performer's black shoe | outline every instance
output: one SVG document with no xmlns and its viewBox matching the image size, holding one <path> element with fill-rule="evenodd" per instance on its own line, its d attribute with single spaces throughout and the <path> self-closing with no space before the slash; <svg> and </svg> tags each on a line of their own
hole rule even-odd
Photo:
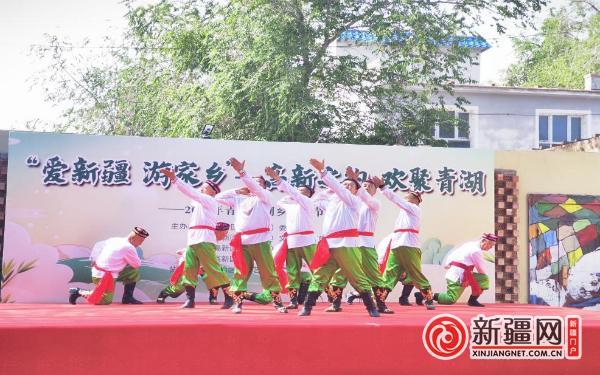
<svg viewBox="0 0 600 375">
<path fill-rule="evenodd" d="M 191 286 L 186 286 L 185 290 L 187 298 L 186 302 L 179 308 L 195 308 L 195 287 Z"/>
<path fill-rule="evenodd" d="M 308 292 L 307 294 L 307 298 L 304 305 L 302 310 L 298 313 L 298 316 L 307 316 L 311 315 L 312 308 L 313 308 L 316 303 L 317 300 L 321 293 L 321 292 L 314 291 L 312 292 Z"/>
<path fill-rule="evenodd" d="M 73 305 L 75 305 L 78 298 L 81 297 L 81 294 L 79 293 L 81 289 L 79 288 L 70 288 L 69 291 L 69 303 Z"/>
<path fill-rule="evenodd" d="M 368 312 L 371 317 L 378 317 L 380 316 L 379 312 L 378 312 L 373 299 L 370 292 L 361 292 L 360 296 Z"/>
<path fill-rule="evenodd" d="M 360 299 L 360 295 L 356 292 L 352 292 L 348 294 L 347 300 L 347 304 L 352 305 L 355 299 Z"/>
<path fill-rule="evenodd" d="M 164 304 L 166 299 L 169 295 L 167 294 L 165 290 L 162 290 L 159 294 L 156 300 L 157 303 L 160 304 Z"/>
<path fill-rule="evenodd" d="M 258 294 L 253 292 L 242 292 L 241 297 L 243 299 L 251 301 L 256 302 L 256 298 Z"/>
<path fill-rule="evenodd" d="M 279 292 L 271 292 L 271 296 L 273 300 L 272 304 L 279 313 L 288 313 L 288 312 L 281 299 L 281 296 Z"/>
<path fill-rule="evenodd" d="M 385 301 L 390 290 L 386 288 L 376 287 L 373 288 L 373 289 L 378 312 L 380 313 L 387 314 L 394 314 L 394 311 L 390 309 L 386 306 Z"/>
<path fill-rule="evenodd" d="M 438 301 L 439 299 L 439 293 L 434 293 L 433 295 L 433 299 L 434 301 Z"/>
<path fill-rule="evenodd" d="M 302 282 L 299 287 L 298 292 L 297 300 L 299 305 L 303 305 L 306 299 L 307 293 L 308 293 L 308 289 L 310 285 L 310 283 L 304 282 Z"/>
<path fill-rule="evenodd" d="M 402 291 L 401 295 L 399 298 L 399 304 L 403 306 L 411 306 L 413 305 L 409 302 L 409 298 L 414 286 L 411 284 L 407 285 L 404 285 Z"/>
<path fill-rule="evenodd" d="M 324 311 L 327 312 L 341 312 L 342 310 L 341 306 L 342 300 L 342 298 L 343 288 L 335 286 L 332 286 L 328 294 L 332 297 L 332 304 Z"/>
<path fill-rule="evenodd" d="M 227 309 L 231 308 L 234 304 L 234 300 L 231 294 L 230 288 L 229 284 L 228 284 L 221 287 L 223 292 L 224 298 L 224 302 L 222 306 L 221 305 L 221 309 Z"/>
<path fill-rule="evenodd" d="M 136 284 L 137 283 L 130 283 L 124 285 L 124 291 L 122 299 L 122 304 L 143 304 L 142 302 L 134 298 L 133 294 Z"/>
<path fill-rule="evenodd" d="M 233 306 L 231 310 L 234 314 L 241 314 L 242 312 L 242 306 L 243 300 L 242 293 L 244 292 L 235 292 L 230 296 L 233 298 L 234 302 Z"/>
<path fill-rule="evenodd" d="M 468 305 L 474 307 L 485 307 L 485 305 L 484 305 L 479 302 L 478 301 L 479 296 L 470 296 L 469 300 L 468 301 Z"/>
<path fill-rule="evenodd" d="M 216 288 L 210 288 L 209 291 L 209 300 L 208 298 L 209 304 L 214 305 L 218 304 L 217 300 L 218 292 L 219 287 L 214 287 Z"/>
<path fill-rule="evenodd" d="M 298 292 L 296 289 L 292 288 L 288 289 L 288 291 L 290 299 L 290 301 L 287 307 L 288 311 L 290 309 L 298 309 L 298 299 L 297 294 L 298 296 Z"/>
<path fill-rule="evenodd" d="M 417 305 L 423 306 L 423 302 L 424 298 L 421 292 L 415 292 L 414 295 Z"/>
<path fill-rule="evenodd" d="M 433 302 L 433 300 L 427 300 L 425 301 L 425 305 L 427 309 L 428 310 L 435 310 L 435 306 Z"/>
</svg>

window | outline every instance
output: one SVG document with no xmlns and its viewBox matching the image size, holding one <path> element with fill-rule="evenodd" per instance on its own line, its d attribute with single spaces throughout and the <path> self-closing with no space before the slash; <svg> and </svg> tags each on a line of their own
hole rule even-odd
<svg viewBox="0 0 600 375">
<path fill-rule="evenodd" d="M 469 127 L 469 123 L 470 117 L 469 113 L 463 112 L 457 112 L 452 111 L 448 112 L 450 116 L 456 118 L 458 122 L 458 127 L 455 122 L 447 121 L 438 122 L 435 126 L 433 134 L 434 138 L 447 141 L 449 147 L 466 148 L 470 148 Z"/>
<path fill-rule="evenodd" d="M 538 118 L 538 124 L 539 144 L 540 148 L 547 148 L 567 142 L 577 141 L 581 139 L 582 131 L 582 116 L 560 115 L 540 115 Z"/>
</svg>

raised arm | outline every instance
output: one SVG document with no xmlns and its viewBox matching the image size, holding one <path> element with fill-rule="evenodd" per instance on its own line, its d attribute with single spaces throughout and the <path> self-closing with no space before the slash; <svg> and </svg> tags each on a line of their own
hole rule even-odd
<svg viewBox="0 0 600 375">
<path fill-rule="evenodd" d="M 321 176 L 322 181 L 330 187 L 333 192 L 345 203 L 350 206 L 355 206 L 357 202 L 355 196 L 338 181 L 328 172 L 324 171 Z"/>
<path fill-rule="evenodd" d="M 408 213 L 412 215 L 417 215 L 419 211 L 419 207 L 407 201 L 400 196 L 396 194 L 386 187 L 380 189 L 383 195 L 389 200 Z"/>
<path fill-rule="evenodd" d="M 216 195 L 215 198 L 219 203 L 229 207 L 234 207 L 235 205 L 236 198 L 238 195 L 238 191 L 235 189 L 231 189 L 224 191 Z"/>
<path fill-rule="evenodd" d="M 300 193 L 298 189 L 292 186 L 285 180 L 279 179 L 278 184 L 279 189 L 285 193 L 289 195 L 289 197 L 302 206 L 306 210 L 311 210 L 311 199 L 308 197 Z"/>
<path fill-rule="evenodd" d="M 243 173 L 239 175 L 241 179 L 251 192 L 257 196 L 262 202 L 266 204 L 270 204 L 271 200 L 271 193 L 265 189 L 260 186 L 255 180 L 250 177 L 243 171 Z"/>
<path fill-rule="evenodd" d="M 322 210 L 325 210 L 328 204 L 330 198 L 333 193 L 329 190 L 322 190 L 318 192 L 312 197 L 312 201 L 315 206 L 316 207 Z"/>
<path fill-rule="evenodd" d="M 212 202 L 211 197 L 198 191 L 192 187 L 188 184 L 184 182 L 177 178 L 174 183 L 178 190 L 180 191 L 189 198 L 199 203 L 204 207 L 210 207 Z"/>
<path fill-rule="evenodd" d="M 376 211 L 379 210 L 380 206 L 381 205 L 379 201 L 369 194 L 366 190 L 367 189 L 359 189 L 357 193 L 357 195 L 361 200 L 363 202 L 371 209 Z"/>
</svg>

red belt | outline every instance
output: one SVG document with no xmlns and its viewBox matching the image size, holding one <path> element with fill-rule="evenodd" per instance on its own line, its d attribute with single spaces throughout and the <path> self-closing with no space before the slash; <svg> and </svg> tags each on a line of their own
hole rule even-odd
<svg viewBox="0 0 600 375">
<path fill-rule="evenodd" d="M 87 302 L 91 304 L 98 304 L 101 300 L 105 292 L 114 292 L 115 284 L 113 276 L 111 272 L 98 266 L 93 261 L 92 267 L 100 271 L 104 272 L 103 276 L 92 292 L 87 298 Z"/>
<path fill-rule="evenodd" d="M 482 294 L 482 290 L 479 284 L 475 278 L 473 273 L 474 265 L 468 266 L 459 262 L 453 261 L 448 265 L 453 266 L 460 268 L 464 270 L 462 284 L 461 282 L 461 287 L 466 288 L 467 286 L 471 286 L 472 296 L 478 296 Z"/>
<path fill-rule="evenodd" d="M 348 230 L 337 231 L 325 236 L 321 237 L 318 243 L 316 252 L 311 262 L 310 267 L 313 271 L 314 270 L 324 265 L 328 261 L 330 256 L 329 245 L 326 239 L 343 238 L 347 238 L 358 237 L 359 233 L 357 229 L 346 229 Z"/>
<path fill-rule="evenodd" d="M 373 237 L 374 236 L 374 232 L 358 232 L 359 236 Z"/>
<path fill-rule="evenodd" d="M 382 263 L 380 263 L 380 272 L 383 274 L 385 271 L 391 249 L 391 244 L 392 240 L 390 237 L 390 241 L 388 243 L 384 257 L 382 261 Z M 404 229 L 397 229 L 392 233 L 402 233 L 407 232 L 419 234 L 419 230 L 410 228 L 406 229 L 402 228 Z"/>
<path fill-rule="evenodd" d="M 288 247 L 287 236 L 303 235 L 307 235 L 314 234 L 314 231 L 310 230 L 298 232 L 290 233 L 284 232 L 283 236 L 283 240 L 274 258 L 275 268 L 279 277 L 280 284 L 282 292 L 286 290 L 285 286 L 287 283 L 287 274 L 285 271 L 284 267 L 287 257 Z"/>
<path fill-rule="evenodd" d="M 231 241 L 230 240 L 230 245 L 232 248 L 232 257 L 234 265 L 241 274 L 242 276 L 246 276 L 248 272 L 248 267 L 246 263 L 245 259 L 243 255 L 242 244 L 242 236 L 263 233 L 271 231 L 269 228 L 260 228 L 241 232 L 236 232 Z"/>
<path fill-rule="evenodd" d="M 184 271 L 185 265 L 185 261 L 182 261 L 174 271 L 170 279 L 170 283 L 173 285 L 177 284 L 177 283 L 179 279 L 182 275 Z M 213 231 L 217 230 L 215 229 L 217 228 L 206 225 L 197 225 L 189 228 L 189 229 L 200 230 L 204 229 Z M 201 275 L 201 268 L 199 268 L 198 274 Z"/>
</svg>

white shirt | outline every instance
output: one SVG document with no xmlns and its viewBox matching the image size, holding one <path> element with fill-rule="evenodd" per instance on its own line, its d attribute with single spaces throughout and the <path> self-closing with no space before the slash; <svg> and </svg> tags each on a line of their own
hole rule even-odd
<svg viewBox="0 0 600 375">
<path fill-rule="evenodd" d="M 286 230 L 287 234 L 308 231 L 314 231 L 315 209 L 313 202 L 310 198 L 300 193 L 299 191 L 284 180 L 280 180 L 278 186 L 281 191 L 288 195 L 278 201 L 277 205 L 283 208 L 286 212 Z M 297 248 L 311 245 L 316 243 L 316 238 L 313 233 L 308 235 L 293 235 L 287 237 L 288 248 Z"/>
<path fill-rule="evenodd" d="M 272 240 L 271 227 L 271 216 L 270 212 L 271 206 L 271 193 L 262 187 L 250 177 L 245 174 L 240 178 L 249 189 L 251 193 L 250 195 L 243 195 L 236 193 L 235 189 L 230 189 L 219 194 L 215 197 L 219 202 L 235 209 L 235 232 L 242 232 L 262 228 L 268 228 L 269 232 L 242 236 L 242 244 L 247 245 L 256 244 Z"/>
<path fill-rule="evenodd" d="M 387 188 L 380 189 L 384 196 L 399 207 L 400 211 L 396 219 L 394 229 L 411 229 L 420 230 L 420 224 L 421 208 L 417 205 L 411 203 L 407 201 Z M 392 233 L 391 250 L 400 246 L 404 246 L 420 248 L 419 234 L 411 232 Z"/>
<path fill-rule="evenodd" d="M 216 244 L 216 237 L 214 231 L 206 229 L 191 229 L 192 226 L 205 225 L 215 228 L 217 222 L 218 206 L 217 200 L 213 197 L 196 190 L 181 180 L 177 179 L 174 184 L 180 191 L 192 200 L 191 205 L 193 209 L 188 232 L 188 246 L 204 242 Z"/>
<path fill-rule="evenodd" d="M 319 192 L 314 200 L 316 206 L 324 210 L 323 225 L 323 237 L 335 232 L 350 229 L 357 229 L 358 223 L 358 212 L 360 208 L 361 200 L 354 195 L 332 176 L 326 171 L 322 176 L 322 180 L 332 190 Z M 357 247 L 359 242 L 357 237 L 346 237 L 342 238 L 333 238 L 327 240 L 330 248 L 347 247 Z"/>
<path fill-rule="evenodd" d="M 372 196 L 364 188 L 358 189 L 357 195 L 362 201 L 359 211 L 358 228 L 359 232 L 375 232 L 376 225 L 378 217 L 378 213 L 380 208 L 380 202 Z M 359 236 L 359 246 L 363 247 L 374 248 L 375 244 L 374 236 Z"/>
<path fill-rule="evenodd" d="M 110 271 L 115 279 L 117 278 L 119 273 L 128 265 L 134 268 L 139 268 L 141 264 L 141 260 L 137 254 L 136 249 L 125 237 L 113 237 L 95 244 L 90 259 L 94 262 L 101 268 Z M 92 267 L 92 276 L 98 278 L 103 278 L 104 272 Z"/>
<path fill-rule="evenodd" d="M 458 262 L 468 266 L 475 266 L 475 270 L 479 273 L 485 274 L 483 254 L 483 251 L 480 246 L 480 240 L 475 241 L 467 242 L 456 249 L 451 251 L 446 257 L 444 263 L 445 267 L 449 267 L 445 277 L 449 280 L 456 282 L 462 282 L 464 271 L 462 268 L 448 265 L 452 262 Z"/>
</svg>

